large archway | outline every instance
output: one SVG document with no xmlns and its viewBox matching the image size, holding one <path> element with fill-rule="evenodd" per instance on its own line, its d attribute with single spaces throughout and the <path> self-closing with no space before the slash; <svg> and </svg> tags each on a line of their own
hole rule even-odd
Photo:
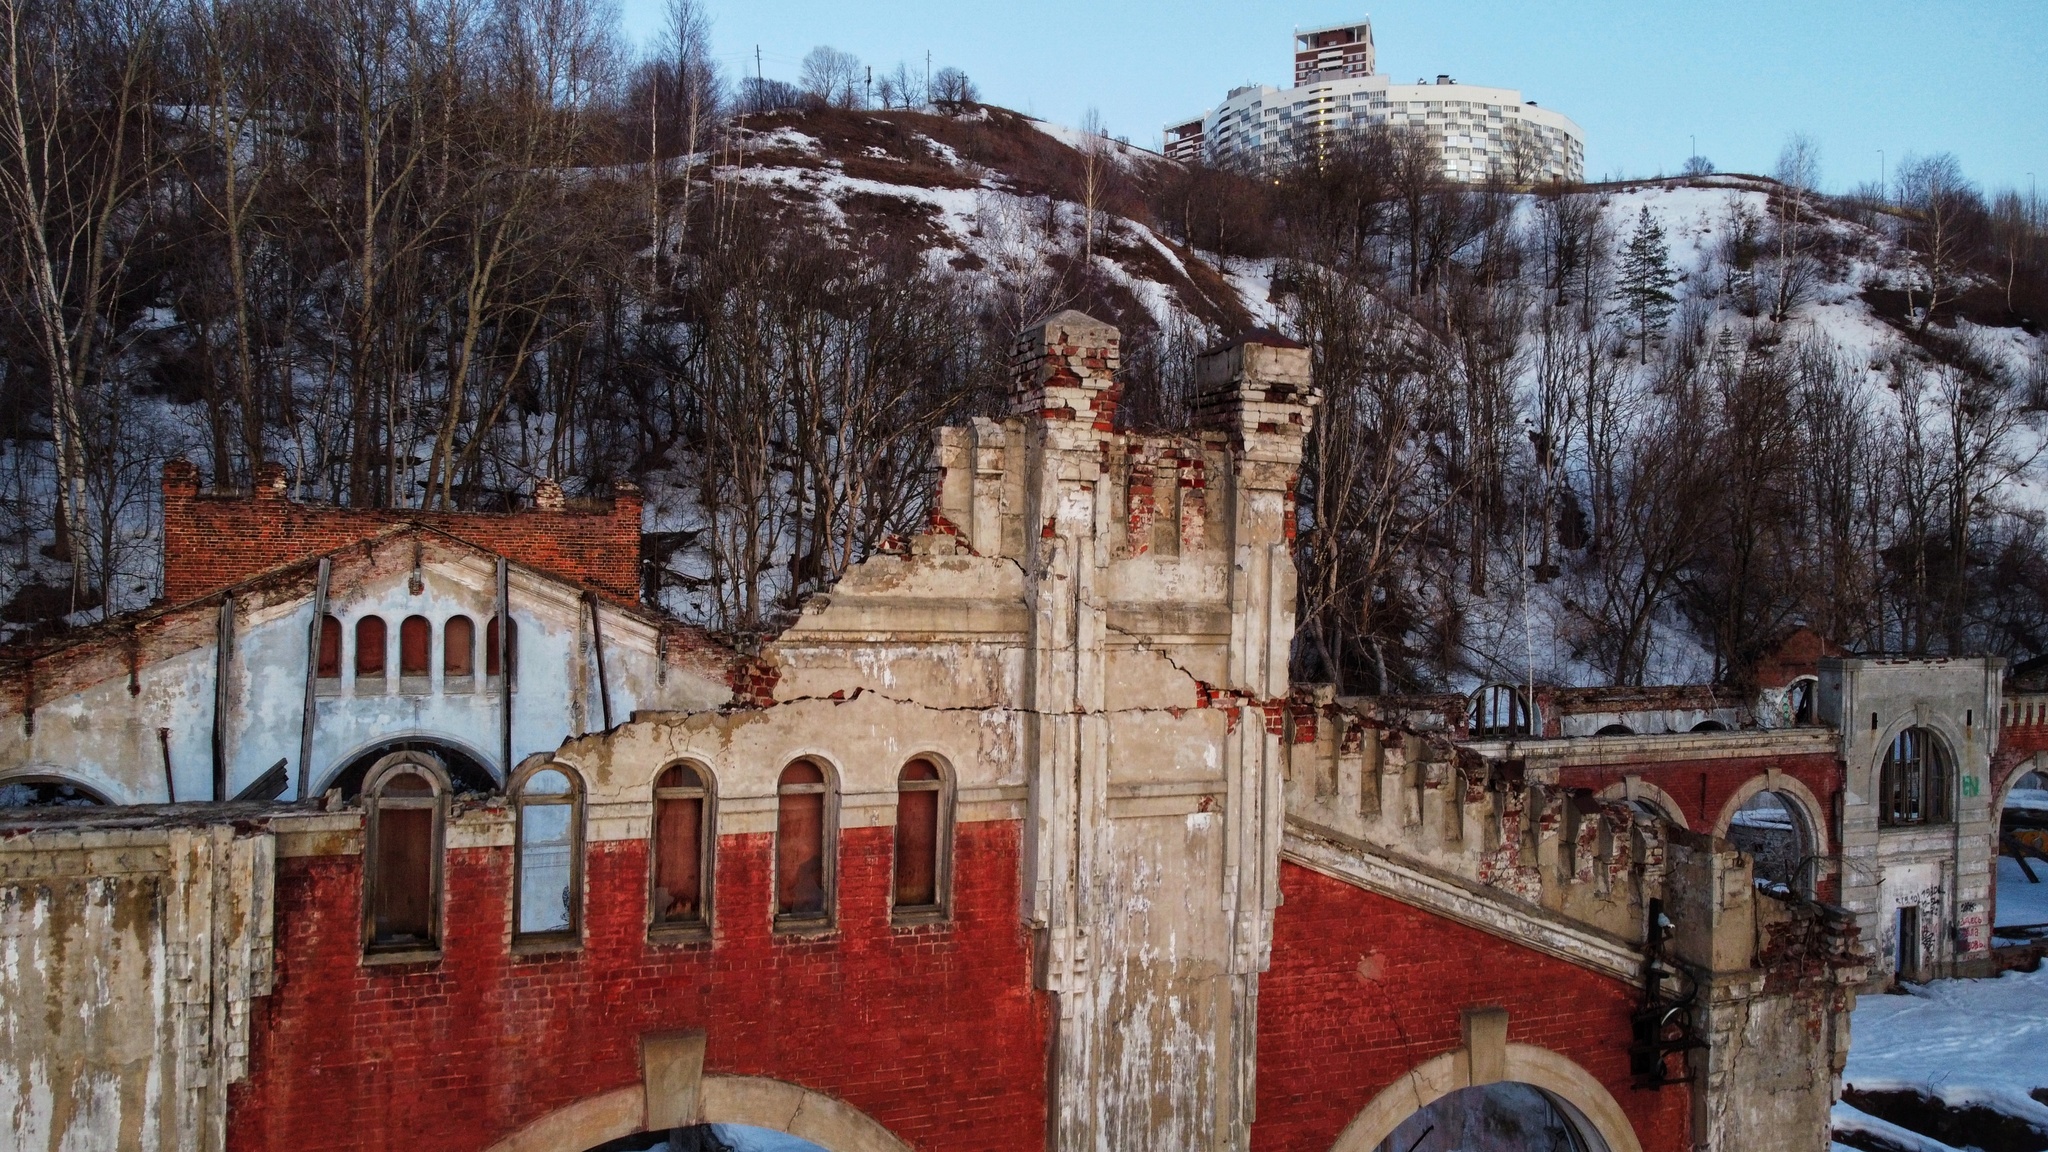
<svg viewBox="0 0 2048 1152">
<path fill-rule="evenodd" d="M 588 1152 L 825 1152 L 820 1146 L 803 1138 L 772 1130 L 742 1125 L 705 1125 L 661 1133 L 644 1133 L 608 1142 Z"/>
<path fill-rule="evenodd" d="M 1593 1128 L 1567 1101 L 1526 1083 L 1505 1081 L 1455 1090 L 1405 1119 L 1378 1146 L 1375 1152 L 1608 1152 Z"/>
<path fill-rule="evenodd" d="M 1466 1048 L 1448 1052 L 1410 1070 L 1378 1094 L 1342 1131 L 1331 1152 L 1377 1152 L 1413 1117 L 1473 1113 L 1475 1103 L 1483 1116 L 1489 1100 L 1502 1104 L 1530 1104 L 1532 1120 L 1555 1118 L 1568 1123 L 1570 1136 L 1581 1141 L 1576 1148 L 1566 1143 L 1561 1152 L 1643 1152 L 1631 1124 L 1617 1101 L 1595 1077 L 1565 1056 L 1536 1046 L 1510 1043 L 1479 1059 L 1482 1065 L 1498 1060 L 1499 1075 L 1480 1084 L 1473 1084 L 1474 1054 Z M 1487 1092 L 1450 1101 L 1443 1113 L 1429 1114 L 1431 1107 L 1467 1089 L 1493 1089 L 1502 1083 L 1518 1086 L 1512 1091 Z M 1529 1145 L 1544 1152 L 1559 1152 L 1548 1145 Z"/>
<path fill-rule="evenodd" d="M 1716 820 L 1715 833 L 1752 857 L 1755 879 L 1775 884 L 1803 896 L 1813 896 L 1823 877 L 1827 855 L 1823 809 L 1817 797 L 1797 778 L 1775 771 L 1750 778 L 1729 797 Z"/>
<path fill-rule="evenodd" d="M 771 1078 L 704 1074 L 698 1084 L 698 1109 L 692 1118 L 700 1125 L 745 1127 L 796 1137 L 826 1152 L 912 1152 L 909 1146 L 863 1112 L 840 1100 Z M 488 1148 L 485 1152 L 587 1152 L 648 1135 L 649 1090 L 641 1085 L 631 1085 L 582 1100 L 539 1118 Z"/>
</svg>

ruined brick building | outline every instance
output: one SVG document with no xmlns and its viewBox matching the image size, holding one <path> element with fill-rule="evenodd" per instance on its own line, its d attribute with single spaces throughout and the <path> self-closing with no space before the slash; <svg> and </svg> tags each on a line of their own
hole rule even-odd
<svg viewBox="0 0 2048 1152">
<path fill-rule="evenodd" d="M 2000 787 L 2048 738 L 2044 702 L 2002 695 L 1998 662 L 1849 659 L 1794 644 L 1758 700 L 1704 688 L 1610 692 L 1488 687 L 1471 698 L 1342 699 L 1286 678 L 1294 622 L 1293 485 L 1316 411 L 1306 352 L 1275 338 L 1243 340 L 1198 362 L 1198 427 L 1178 436 L 1116 430 L 1116 330 L 1067 312 L 1019 337 L 1010 415 L 941 433 L 931 531 L 859 566 L 763 650 L 742 655 L 637 603 L 638 497 L 572 508 L 550 490 L 517 515 L 370 513 L 298 506 L 269 472 L 253 494 L 202 494 L 187 467 L 166 473 L 166 604 L 7 658 L 0 675 L 0 786 L 16 805 L 0 819 L 0 1104 L 22 1148 L 581 1151 L 707 1122 L 791 1131 L 827 1149 L 1399 1149 L 1504 1092 L 1589 1150 L 1821 1150 L 1854 990 L 1889 978 L 1989 966 L 1991 818 Z"/>
</svg>

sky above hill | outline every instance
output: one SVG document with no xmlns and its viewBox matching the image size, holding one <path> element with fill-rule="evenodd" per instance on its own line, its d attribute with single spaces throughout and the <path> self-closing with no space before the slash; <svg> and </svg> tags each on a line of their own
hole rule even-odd
<svg viewBox="0 0 2048 1152">
<path fill-rule="evenodd" d="M 1990 189 L 2048 182 L 2048 3 L 2043 0 L 1805 0 L 1687 0 L 1683 3 L 1600 0 L 1548 4 L 1522 0 L 1379 0 L 1354 4 L 1341 0 L 1128 2 L 1124 0 L 1040 0 L 1031 4 L 914 0 L 859 4 L 821 0 L 708 0 L 715 54 L 730 76 L 762 72 L 794 81 L 803 54 L 822 43 L 855 53 L 879 72 L 898 63 L 962 67 L 987 100 L 1072 126 L 1097 107 L 1112 133 L 1155 148 L 1164 122 L 1197 114 L 1246 81 L 1289 84 L 1292 29 L 1371 16 L 1381 70 L 1400 81 L 1446 73 L 1468 83 L 1510 87 L 1575 119 L 1587 131 L 1587 176 L 1643 176 L 1677 171 L 1694 145 L 1724 171 L 1769 171 L 1787 133 L 1802 130 L 1820 140 L 1826 186 L 1839 191 L 1894 171 L 1906 153 L 1953 151 L 1973 179 Z M 617 0 L 628 36 L 649 37 L 660 29 L 663 0 Z"/>
</svg>

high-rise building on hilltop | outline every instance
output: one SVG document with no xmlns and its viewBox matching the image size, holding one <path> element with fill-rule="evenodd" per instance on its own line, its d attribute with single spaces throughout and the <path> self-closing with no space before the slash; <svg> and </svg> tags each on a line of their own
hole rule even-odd
<svg viewBox="0 0 2048 1152">
<path fill-rule="evenodd" d="M 1446 73 L 1403 85 L 1376 71 L 1375 49 L 1368 19 L 1296 33 L 1294 87 L 1284 90 L 1257 84 L 1232 89 L 1224 101 L 1201 116 L 1166 125 L 1163 151 L 1172 159 L 1236 167 L 1261 167 L 1329 147 L 1346 135 L 1381 126 L 1424 133 L 1441 147 L 1446 178 L 1473 183 L 1496 178 L 1516 184 L 1578 182 L 1584 173 L 1584 132 L 1568 117 L 1524 99 L 1519 90 L 1461 84 Z"/>
</svg>

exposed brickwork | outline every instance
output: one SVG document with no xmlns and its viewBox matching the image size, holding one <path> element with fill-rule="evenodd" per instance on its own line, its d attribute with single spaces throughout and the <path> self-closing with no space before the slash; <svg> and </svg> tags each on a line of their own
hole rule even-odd
<svg viewBox="0 0 2048 1152">
<path fill-rule="evenodd" d="M 254 493 L 222 495 L 200 493 L 196 469 L 185 461 L 167 464 L 163 480 L 164 556 L 164 598 L 178 604 L 270 569 L 317 557 L 407 523 L 422 524 L 520 563 L 595 589 L 619 602 L 637 603 L 640 589 L 639 558 L 642 499 L 638 489 L 626 483 L 615 486 L 609 506 L 591 510 L 558 508 L 503 514 L 333 507 L 295 503 L 286 497 L 283 472 L 272 464 L 261 470 Z"/>
<path fill-rule="evenodd" d="M 1631 1088 L 1627 1052 L 1637 990 L 1617 981 L 1283 861 L 1280 879 L 1285 902 L 1276 914 L 1272 970 L 1260 981 L 1257 1121 L 1251 1136 L 1256 1152 L 1327 1149 L 1362 1108 L 1404 1072 L 1462 1044 L 1460 1013 L 1470 1006 L 1502 1006 L 1509 1012 L 1509 1041 L 1541 1046 L 1570 1058 L 1601 1081 L 1626 1111 L 1646 1152 L 1689 1152 L 1689 1093 L 1684 1086 L 1653 1092 Z"/>
<path fill-rule="evenodd" d="M 1663 790 L 1678 804 L 1690 829 L 1710 832 L 1727 802 L 1742 785 L 1774 768 L 1804 785 L 1824 805 L 1832 805 L 1834 795 L 1843 785 L 1842 763 L 1830 754 L 1737 757 L 1694 761 L 1681 760 L 1563 768 L 1558 783 L 1569 788 L 1588 788 L 1596 792 L 1633 775 Z M 1835 836 L 1833 827 L 1815 830 L 1827 843 L 1823 851 L 1832 852 Z M 1832 810 L 1822 814 L 1832 824 Z"/>
<path fill-rule="evenodd" d="M 228 1147 L 235 1150 L 416 1149 L 456 1152 L 483 1148 L 533 1119 L 589 1096 L 639 1083 L 638 1036 L 657 1029 L 704 1028 L 707 1072 L 771 1076 L 847 1100 L 917 1149 L 1018 1149 L 1043 1142 L 1047 1002 L 1031 989 L 1029 952 L 1017 905 L 1018 824 L 964 823 L 958 831 L 954 922 L 944 926 L 892 929 L 885 904 L 891 870 L 889 829 L 848 830 L 841 836 L 839 930 L 815 940 L 770 934 L 769 835 L 727 836 L 719 844 L 716 943 L 652 945 L 646 941 L 646 853 L 642 842 L 602 842 L 589 849 L 585 946 L 579 954 L 517 958 L 508 953 L 511 849 L 467 849 L 448 852 L 445 956 L 435 966 L 364 968 L 358 951 L 360 856 L 282 860 L 277 885 L 277 991 L 257 1008 L 250 1079 L 235 1090 Z"/>
</svg>

